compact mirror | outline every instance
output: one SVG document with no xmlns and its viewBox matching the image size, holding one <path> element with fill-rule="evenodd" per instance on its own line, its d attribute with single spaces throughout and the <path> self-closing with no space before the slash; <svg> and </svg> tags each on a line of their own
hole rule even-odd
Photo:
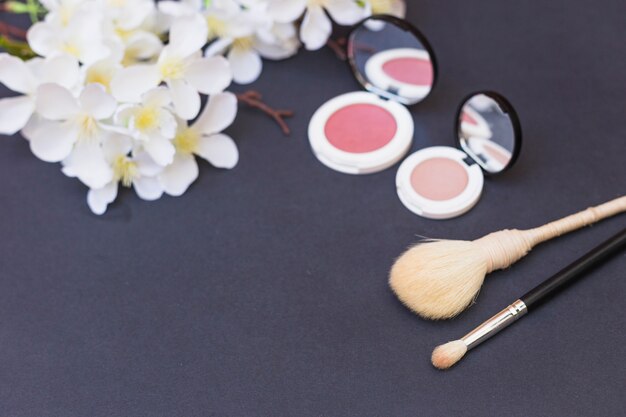
<svg viewBox="0 0 626 417">
<path fill-rule="evenodd" d="M 519 153 L 521 142 L 521 131 L 518 118 L 513 108 L 505 98 L 495 92 L 480 92 L 469 96 L 460 106 L 457 122 L 457 134 L 462 149 L 486 172 L 492 174 L 500 173 L 512 166 Z"/>
<path fill-rule="evenodd" d="M 436 76 L 436 66 L 433 52 L 425 37 L 413 26 L 405 21 L 388 15 L 381 15 L 368 18 L 354 28 L 349 37 L 347 48 L 349 62 L 358 81 L 369 91 L 385 98 L 394 100 L 406 105 L 418 103 L 428 96 L 433 87 Z"/>
</svg>

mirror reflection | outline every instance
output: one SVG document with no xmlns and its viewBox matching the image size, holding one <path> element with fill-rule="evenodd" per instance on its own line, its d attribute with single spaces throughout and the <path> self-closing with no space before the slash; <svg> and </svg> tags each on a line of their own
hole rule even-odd
<svg viewBox="0 0 626 417">
<path fill-rule="evenodd" d="M 370 91 L 381 96 L 399 101 L 404 104 L 414 104 L 426 98 L 433 87 L 435 76 L 435 70 L 432 57 L 427 46 L 421 41 L 417 31 L 406 22 L 387 17 L 374 17 L 366 20 L 352 32 L 348 45 L 348 55 L 357 79 Z"/>
<path fill-rule="evenodd" d="M 492 173 L 501 172 L 509 166 L 513 160 L 516 147 L 516 133 L 513 119 L 514 115 L 511 111 L 502 107 L 501 102 L 486 94 L 478 94 L 473 96 L 464 103 L 460 111 L 458 123 L 458 134 L 462 148 L 486 171 Z"/>
</svg>

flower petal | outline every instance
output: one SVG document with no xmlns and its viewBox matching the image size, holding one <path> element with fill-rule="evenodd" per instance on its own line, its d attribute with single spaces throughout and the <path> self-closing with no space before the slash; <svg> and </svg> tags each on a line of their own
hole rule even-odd
<svg viewBox="0 0 626 417">
<path fill-rule="evenodd" d="M 159 179 L 164 190 L 168 194 L 172 196 L 181 196 L 197 178 L 199 172 L 197 163 L 194 156 L 190 154 L 177 154 L 174 159 L 173 163 L 164 168 L 163 172 L 160 174 Z"/>
<path fill-rule="evenodd" d="M 8 88 L 13 91 L 25 94 L 33 93 L 36 89 L 37 81 L 27 64 L 18 58 L 5 53 L 0 53 L 0 83 L 5 85 Z"/>
<path fill-rule="evenodd" d="M 133 180 L 133 186 L 138 196 L 142 199 L 148 201 L 153 201 L 158 199 L 162 196 L 163 192 L 163 188 L 162 186 L 156 177 L 147 177 L 143 176 Z"/>
<path fill-rule="evenodd" d="M 43 82 L 50 83 L 56 83 L 68 89 L 72 89 L 78 82 L 79 78 L 79 62 L 73 57 L 66 54 L 61 54 L 49 58 L 44 61 L 42 67 L 42 76 Z"/>
<path fill-rule="evenodd" d="M 237 147 L 234 141 L 228 136 L 224 134 L 217 134 L 210 136 L 202 136 L 199 142 L 197 151 L 197 155 L 203 158 L 216 167 L 230 169 L 236 166 L 239 158 L 239 155 Z"/>
<path fill-rule="evenodd" d="M 39 55 L 46 56 L 52 53 L 58 47 L 58 29 L 55 29 L 49 22 L 37 22 L 30 27 L 27 33 L 27 41 L 32 50 Z"/>
<path fill-rule="evenodd" d="M 257 80 L 261 73 L 262 69 L 262 62 L 258 52 L 250 48 L 251 49 L 232 48 L 227 56 L 230 63 L 234 82 L 241 84 L 248 84 Z"/>
<path fill-rule="evenodd" d="M 147 176 L 152 177 L 158 175 L 163 170 L 163 166 L 157 164 L 148 153 L 144 150 L 133 153 L 133 160 L 136 162 L 139 173 L 143 176 Z"/>
<path fill-rule="evenodd" d="M 65 120 L 76 115 L 79 111 L 79 107 L 77 101 L 69 90 L 57 84 L 47 83 L 49 84 L 43 84 L 37 89 L 36 108 L 37 112 L 46 119 L 55 120 Z"/>
<path fill-rule="evenodd" d="M 170 88 L 174 109 L 178 116 L 186 120 L 190 120 L 194 118 L 198 115 L 201 105 L 201 100 L 198 92 L 192 85 L 181 79 L 176 80 L 171 80 L 167 83 Z"/>
<path fill-rule="evenodd" d="M 325 13 L 321 6 L 309 6 L 308 10 L 302 23 L 300 30 L 300 36 L 307 50 L 317 50 L 325 45 L 332 31 L 332 27 L 331 22 Z"/>
<path fill-rule="evenodd" d="M 162 166 L 166 166 L 172 163 L 174 156 L 175 152 L 175 148 L 171 141 L 162 137 L 153 137 L 148 141 L 143 144 L 145 150 L 152 158 L 156 163 Z"/>
<path fill-rule="evenodd" d="M 110 166 L 106 160 L 101 146 L 95 141 L 78 141 L 65 164 L 78 179 L 90 188 L 97 189 L 103 187 L 113 179 L 113 172 Z"/>
<path fill-rule="evenodd" d="M 269 3 L 267 12 L 273 17 L 275 21 L 283 23 L 292 22 L 301 17 L 305 10 L 306 6 L 306 0 L 271 0 Z"/>
<path fill-rule="evenodd" d="M 30 138 L 30 147 L 33 154 L 43 161 L 50 162 L 59 162 L 69 156 L 78 137 L 78 127 L 72 123 L 68 122 L 48 122 L 43 126 L 33 131 Z"/>
<path fill-rule="evenodd" d="M 152 89 L 148 91 L 142 95 L 141 100 L 142 104 L 148 106 L 161 107 L 165 107 L 172 103 L 172 100 L 170 92 L 167 88 L 163 87 L 158 87 Z"/>
<path fill-rule="evenodd" d="M 193 128 L 206 135 L 220 132 L 230 126 L 236 117 L 238 102 L 236 97 L 233 93 L 227 92 L 222 93 L 210 96 L 208 101 L 204 109 L 194 124 Z"/>
<path fill-rule="evenodd" d="M 225 90 L 230 84 L 232 80 L 232 76 L 229 63 L 223 56 L 216 56 L 199 59 L 195 61 L 190 65 L 185 73 L 185 79 L 199 91 L 204 94 L 214 94 Z"/>
<path fill-rule="evenodd" d="M 0 134 L 8 135 L 12 135 L 26 126 L 33 113 L 35 106 L 33 98 L 26 96 L 20 96 L 8 98 L 0 99 Z"/>
<path fill-rule="evenodd" d="M 111 92 L 116 99 L 121 102 L 140 102 L 142 94 L 159 85 L 161 81 L 160 74 L 156 65 L 134 65 L 120 70 L 114 77 L 111 82 Z"/>
<path fill-rule="evenodd" d="M 82 91 L 79 98 L 82 110 L 86 112 L 97 120 L 107 119 L 113 116 L 117 107 L 117 102 L 112 96 L 106 93 L 104 87 L 100 84 L 88 84 Z"/>
<path fill-rule="evenodd" d="M 233 43 L 233 39 L 229 37 L 224 38 L 220 38 L 216 39 L 206 48 L 205 53 L 205 57 L 210 57 L 223 54 Z"/>
<path fill-rule="evenodd" d="M 153 33 L 145 31 L 139 31 L 132 34 L 126 42 L 125 49 L 126 57 L 131 57 L 137 60 L 145 60 L 153 57 L 159 54 L 163 47 L 162 43 L 158 36 Z"/>
<path fill-rule="evenodd" d="M 200 50 L 206 44 L 208 36 L 208 28 L 206 20 L 201 15 L 196 13 L 194 15 L 176 18 L 171 27 L 169 37 L 169 43 L 167 47 L 170 54 L 183 58 L 187 57 Z"/>
<path fill-rule="evenodd" d="M 87 196 L 87 203 L 92 212 L 97 215 L 101 215 L 105 213 L 108 205 L 114 201 L 117 196 L 118 190 L 118 184 L 116 181 L 112 181 L 100 189 L 89 189 Z"/>
<path fill-rule="evenodd" d="M 111 162 L 112 161 L 119 156 L 124 155 L 128 155 L 132 149 L 132 139 L 128 136 L 123 134 L 117 133 L 111 133 L 103 140 L 102 147 L 103 152 L 106 159 Z"/>
<path fill-rule="evenodd" d="M 363 7 L 359 6 L 357 2 L 353 0 L 334 0 L 325 3 L 325 6 L 333 20 L 340 25 L 352 25 L 358 22 L 365 17 L 365 10 Z"/>
</svg>

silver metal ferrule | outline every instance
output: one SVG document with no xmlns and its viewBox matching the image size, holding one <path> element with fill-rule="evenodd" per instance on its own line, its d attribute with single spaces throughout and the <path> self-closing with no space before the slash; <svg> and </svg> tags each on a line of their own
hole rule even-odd
<svg viewBox="0 0 626 417">
<path fill-rule="evenodd" d="M 466 345 L 469 350 L 493 336 L 526 314 L 528 310 L 524 302 L 518 299 L 506 308 L 476 328 L 461 339 Z"/>
</svg>

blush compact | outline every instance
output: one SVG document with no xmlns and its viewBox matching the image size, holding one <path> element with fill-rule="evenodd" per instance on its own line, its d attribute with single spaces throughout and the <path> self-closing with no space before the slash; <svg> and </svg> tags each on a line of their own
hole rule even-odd
<svg viewBox="0 0 626 417">
<path fill-rule="evenodd" d="M 326 102 L 315 112 L 310 122 L 308 132 L 311 147 L 318 160 L 333 170 L 350 174 L 364 174 L 377 172 L 392 166 L 403 158 L 411 147 L 414 131 L 413 119 L 406 106 L 418 103 L 427 97 L 434 86 L 436 71 L 434 54 L 424 36 L 410 23 L 392 16 L 380 15 L 371 17 L 357 25 L 350 33 L 347 45 L 348 61 L 353 74 L 366 91 L 349 92 L 336 97 Z"/>
<path fill-rule="evenodd" d="M 435 219 L 444 219 L 456 217 L 469 211 L 478 201 L 482 193 L 485 175 L 494 176 L 507 170 L 513 166 L 520 152 L 522 139 L 521 128 L 517 114 L 511 104 L 502 96 L 494 92 L 478 92 L 465 99 L 459 109 L 455 125 L 455 131 L 459 147 L 437 146 L 425 148 L 412 154 L 405 159 L 399 168 L 396 177 L 397 193 L 402 203 L 411 211 L 423 217 Z"/>
</svg>

